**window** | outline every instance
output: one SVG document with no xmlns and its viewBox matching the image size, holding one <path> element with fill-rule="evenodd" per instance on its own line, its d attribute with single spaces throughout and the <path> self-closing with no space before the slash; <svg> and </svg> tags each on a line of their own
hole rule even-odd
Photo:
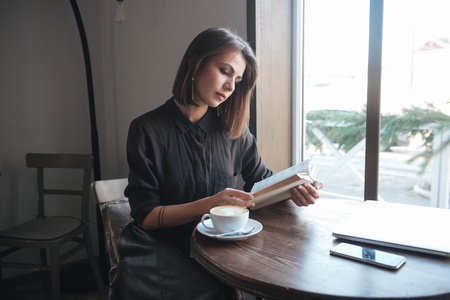
<svg viewBox="0 0 450 300">
<path fill-rule="evenodd" d="M 326 183 L 324 197 L 338 197 L 360 199 L 367 198 L 367 185 L 376 187 L 375 196 L 380 200 L 426 206 L 449 207 L 449 146 L 443 147 L 449 141 L 450 129 L 450 84 L 450 19 L 445 15 L 450 9 L 450 3 L 446 0 L 389 0 L 381 1 L 359 0 L 298 0 L 296 11 L 298 46 L 295 52 L 301 56 L 298 60 L 301 66 L 297 81 L 302 107 L 305 138 L 299 151 L 304 158 L 309 157 L 320 169 L 318 179 Z M 380 140 L 377 134 L 366 135 L 367 126 L 378 127 L 373 116 L 380 122 Z M 370 21 L 382 30 L 382 39 L 376 40 L 376 31 Z M 380 82 L 376 80 L 377 68 L 380 72 Z M 381 49 L 379 57 L 375 53 L 377 48 Z M 375 166 L 369 163 L 371 159 L 375 159 Z M 435 153 L 427 160 L 433 148 Z M 367 176 L 374 171 L 377 176 Z M 369 149 L 365 145 L 376 145 Z M 379 151 L 372 151 L 379 146 Z"/>
</svg>

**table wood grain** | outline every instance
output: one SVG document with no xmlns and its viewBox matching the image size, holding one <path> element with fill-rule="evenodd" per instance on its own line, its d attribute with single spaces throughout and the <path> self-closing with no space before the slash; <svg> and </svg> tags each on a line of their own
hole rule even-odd
<svg viewBox="0 0 450 300">
<path fill-rule="evenodd" d="M 257 220 L 263 224 L 263 231 L 246 239 L 233 242 L 213 239 L 205 236 L 196 230 L 192 233 L 191 254 L 198 263 L 215 277 L 229 285 L 240 289 L 251 294 L 269 299 L 436 299 L 450 299 L 450 258 L 372 245 L 368 247 L 406 256 L 406 263 L 401 269 L 394 271 L 357 262 L 329 254 L 329 249 L 343 241 L 332 236 L 332 230 L 355 210 L 363 202 L 354 200 L 320 199 L 315 205 L 304 207 L 297 207 L 289 200 L 250 212 L 250 218 Z M 355 244 L 364 245 L 363 243 L 351 242 Z"/>
</svg>

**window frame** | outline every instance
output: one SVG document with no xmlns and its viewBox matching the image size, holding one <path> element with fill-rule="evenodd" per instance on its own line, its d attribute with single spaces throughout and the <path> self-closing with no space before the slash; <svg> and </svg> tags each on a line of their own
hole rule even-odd
<svg viewBox="0 0 450 300">
<path fill-rule="evenodd" d="M 286 57 L 277 56 L 277 60 L 263 59 L 258 62 L 262 68 L 260 74 L 267 76 L 267 70 L 274 67 L 280 60 L 291 63 L 290 76 L 292 80 L 290 87 L 290 102 L 289 111 L 261 114 L 262 110 L 275 99 L 268 99 L 264 93 L 256 91 L 251 108 L 250 130 L 257 138 L 263 159 L 269 167 L 276 166 L 274 171 L 278 171 L 301 161 L 305 159 L 304 149 L 305 145 L 306 129 L 303 96 L 304 75 L 303 71 L 304 61 L 303 57 L 304 51 L 303 41 L 304 37 L 304 10 L 305 0 L 272 0 L 270 5 L 265 1 L 247 0 L 247 31 L 248 39 L 258 56 L 258 49 L 263 45 L 262 40 L 276 36 L 279 27 L 273 25 L 274 21 L 267 17 L 269 14 L 278 17 L 277 21 L 284 24 L 289 23 L 291 35 L 290 39 L 291 55 Z M 370 0 L 369 27 L 368 79 L 367 92 L 365 164 L 364 185 L 364 200 L 378 200 L 378 190 L 380 154 L 380 128 L 382 61 L 383 18 L 384 0 Z M 266 127 L 276 122 L 290 122 L 290 136 L 285 135 L 281 141 L 270 144 L 271 136 L 266 131 Z M 433 184 L 431 206 L 448 208 L 448 197 L 440 195 L 441 189 L 437 190 Z M 291 16 L 280 21 L 278 10 L 285 10 L 290 7 Z M 276 77 L 275 80 L 262 82 L 258 80 L 257 85 L 267 85 L 271 88 L 279 88 L 276 84 Z M 443 157 L 441 153 L 433 164 L 437 164 L 448 157 L 448 150 Z M 442 179 L 450 178 L 450 170 L 445 173 L 435 175 Z M 272 56 L 279 53 L 271 53 Z"/>
</svg>

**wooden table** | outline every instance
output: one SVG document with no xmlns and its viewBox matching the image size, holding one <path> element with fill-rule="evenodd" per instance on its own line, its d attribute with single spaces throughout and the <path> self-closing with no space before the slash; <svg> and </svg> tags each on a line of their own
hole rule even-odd
<svg viewBox="0 0 450 300">
<path fill-rule="evenodd" d="M 290 201 L 286 201 L 250 212 L 250 217 L 262 223 L 264 227 L 261 232 L 244 240 L 234 242 L 217 240 L 205 236 L 196 230 L 192 234 L 191 254 L 198 263 L 215 277 L 229 285 L 251 294 L 269 299 L 343 299 L 368 299 L 450 299 L 450 258 L 443 257 L 378 246 L 369 245 L 369 247 L 404 255 L 407 263 L 397 272 L 330 255 L 330 248 L 342 241 L 332 237 L 332 231 L 338 223 L 354 211 L 363 202 L 352 200 L 320 199 L 315 205 L 299 208 Z"/>
</svg>

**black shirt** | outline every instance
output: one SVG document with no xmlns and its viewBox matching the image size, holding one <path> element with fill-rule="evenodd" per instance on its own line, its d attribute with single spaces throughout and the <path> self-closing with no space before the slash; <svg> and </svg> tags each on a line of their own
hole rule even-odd
<svg viewBox="0 0 450 300">
<path fill-rule="evenodd" d="M 132 121 L 129 130 L 127 144 L 127 158 L 129 166 L 129 183 L 124 193 L 129 199 L 131 210 L 131 215 L 139 225 L 151 210 L 157 206 L 179 204 L 191 202 L 217 193 L 228 187 L 235 188 L 239 173 L 245 182 L 244 191 L 250 191 L 254 183 L 272 175 L 272 171 L 266 167 L 258 153 L 255 138 L 247 129 L 244 136 L 231 140 L 228 133 L 222 126 L 215 108 L 210 108 L 200 121 L 194 124 L 181 112 L 171 98 L 166 103 L 152 111 L 148 112 Z M 198 221 L 183 226 L 152 231 L 155 235 L 184 252 L 188 252 L 190 234 Z"/>
</svg>

